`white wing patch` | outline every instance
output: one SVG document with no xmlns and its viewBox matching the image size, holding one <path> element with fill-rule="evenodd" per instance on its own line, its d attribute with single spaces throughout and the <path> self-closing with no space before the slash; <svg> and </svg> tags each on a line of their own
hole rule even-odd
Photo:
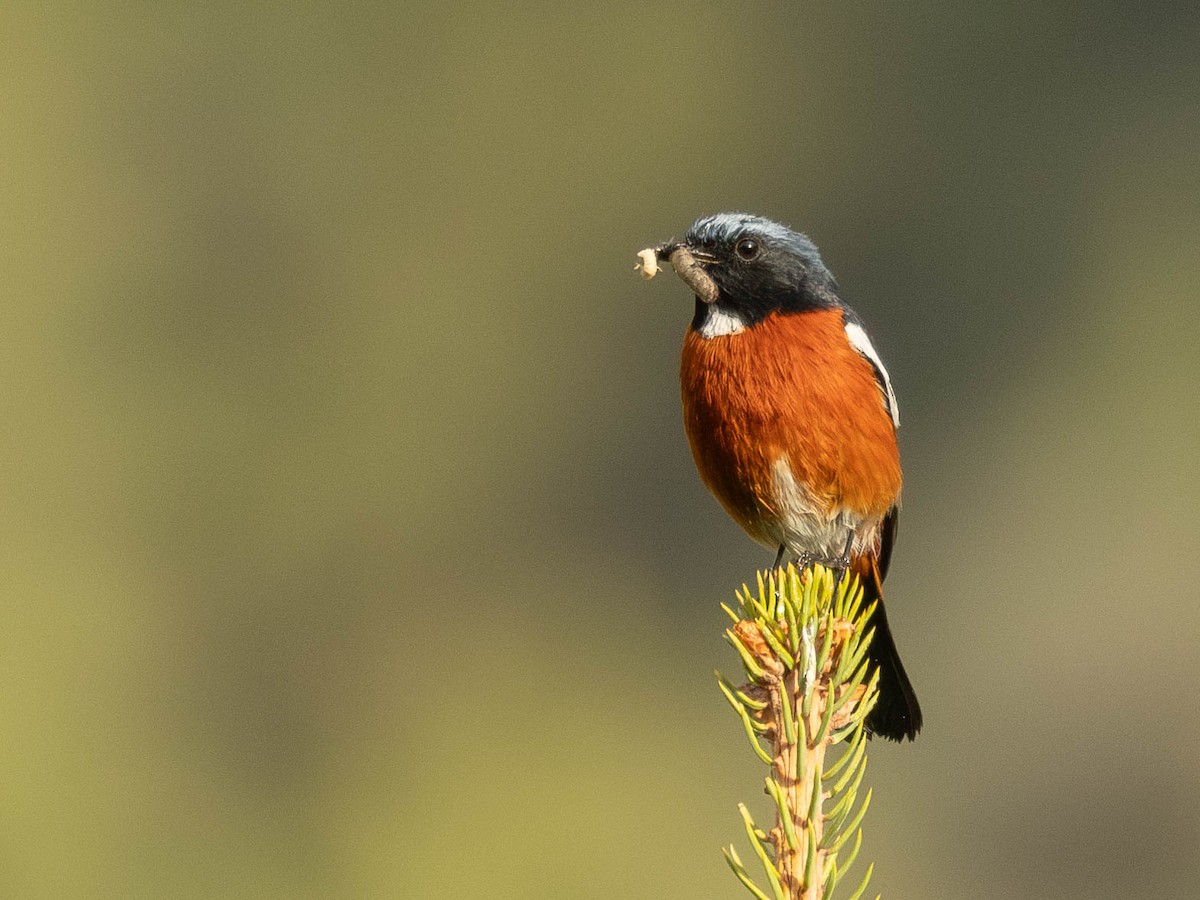
<svg viewBox="0 0 1200 900">
<path fill-rule="evenodd" d="M 873 365 L 885 389 L 885 400 L 888 411 L 896 428 L 900 425 L 897 401 L 886 369 L 863 328 L 857 323 L 845 321 L 844 325 L 847 336 L 853 347 Z"/>
</svg>

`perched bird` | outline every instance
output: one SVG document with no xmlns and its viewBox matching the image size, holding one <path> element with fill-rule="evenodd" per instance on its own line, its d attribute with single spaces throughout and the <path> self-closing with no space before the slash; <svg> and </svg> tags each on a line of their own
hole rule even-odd
<svg viewBox="0 0 1200 900">
<path fill-rule="evenodd" d="M 869 732 L 892 740 L 913 739 L 923 723 L 920 708 L 893 641 L 882 601 L 882 588 L 895 538 L 902 480 L 897 442 L 898 408 L 889 377 L 858 316 L 842 300 L 838 286 L 810 239 L 770 220 L 746 214 L 724 213 L 698 219 L 681 242 L 654 247 L 655 258 L 670 262 L 696 294 L 695 313 L 683 343 L 681 377 L 684 422 L 692 453 L 703 481 L 730 514 L 753 539 L 777 552 L 776 566 L 792 556 L 801 562 L 818 561 L 859 574 L 868 601 L 879 599 L 871 624 L 876 628 L 869 655 L 880 670 L 880 699 L 866 721 Z"/>
</svg>

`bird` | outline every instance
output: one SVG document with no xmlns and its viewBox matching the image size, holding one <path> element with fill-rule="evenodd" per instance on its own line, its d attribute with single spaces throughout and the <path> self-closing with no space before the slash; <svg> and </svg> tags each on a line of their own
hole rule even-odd
<svg viewBox="0 0 1200 900">
<path fill-rule="evenodd" d="M 896 397 L 886 368 L 868 336 L 862 319 L 849 307 L 814 243 L 805 235 L 766 218 L 744 213 L 722 213 L 698 218 L 680 241 L 653 247 L 655 260 L 669 261 L 696 295 L 694 315 L 683 342 L 680 370 L 684 426 L 701 479 L 727 512 L 754 540 L 776 552 L 775 567 L 792 558 L 802 565 L 818 562 L 858 574 L 868 603 L 877 601 L 869 626 L 876 630 L 868 654 L 879 670 L 879 700 L 865 721 L 869 734 L 896 741 L 913 740 L 923 724 L 921 709 L 894 642 L 884 608 L 882 590 L 896 537 L 902 481 L 897 435 L 900 421 Z"/>
</svg>

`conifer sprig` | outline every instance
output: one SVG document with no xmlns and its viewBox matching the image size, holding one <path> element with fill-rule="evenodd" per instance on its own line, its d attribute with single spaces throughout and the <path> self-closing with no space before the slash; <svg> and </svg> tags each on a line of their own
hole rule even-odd
<svg viewBox="0 0 1200 900">
<path fill-rule="evenodd" d="M 745 805 L 739 805 L 748 840 L 766 876 L 766 887 L 756 883 L 732 845 L 724 850 L 728 864 L 746 889 L 759 900 L 828 900 L 852 865 L 861 846 L 861 823 L 871 798 L 870 791 L 857 803 L 867 761 L 865 719 L 878 698 L 878 671 L 871 668 L 866 651 L 873 632 L 866 629 L 874 605 L 863 607 L 863 593 L 857 577 L 847 572 L 836 586 L 832 570 L 817 564 L 798 570 L 794 567 L 757 574 L 757 592 L 745 586 L 737 594 L 738 610 L 722 605 L 733 621 L 725 636 L 738 653 L 749 683 L 738 686 L 717 673 L 719 688 L 739 718 L 755 755 L 770 767 L 764 784 L 775 808 L 776 823 L 768 833 L 757 826 Z M 869 868 L 849 900 L 858 900 L 864 895 L 873 867 Z"/>
</svg>

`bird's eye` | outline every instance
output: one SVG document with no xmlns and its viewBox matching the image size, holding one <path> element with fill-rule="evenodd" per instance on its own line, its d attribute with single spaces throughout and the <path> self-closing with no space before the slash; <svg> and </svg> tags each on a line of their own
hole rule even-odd
<svg viewBox="0 0 1200 900">
<path fill-rule="evenodd" d="M 752 260 L 758 256 L 760 251 L 760 245 L 758 241 L 752 238 L 747 237 L 739 239 L 735 246 L 735 250 L 737 254 L 742 260 L 747 261 Z"/>
</svg>

